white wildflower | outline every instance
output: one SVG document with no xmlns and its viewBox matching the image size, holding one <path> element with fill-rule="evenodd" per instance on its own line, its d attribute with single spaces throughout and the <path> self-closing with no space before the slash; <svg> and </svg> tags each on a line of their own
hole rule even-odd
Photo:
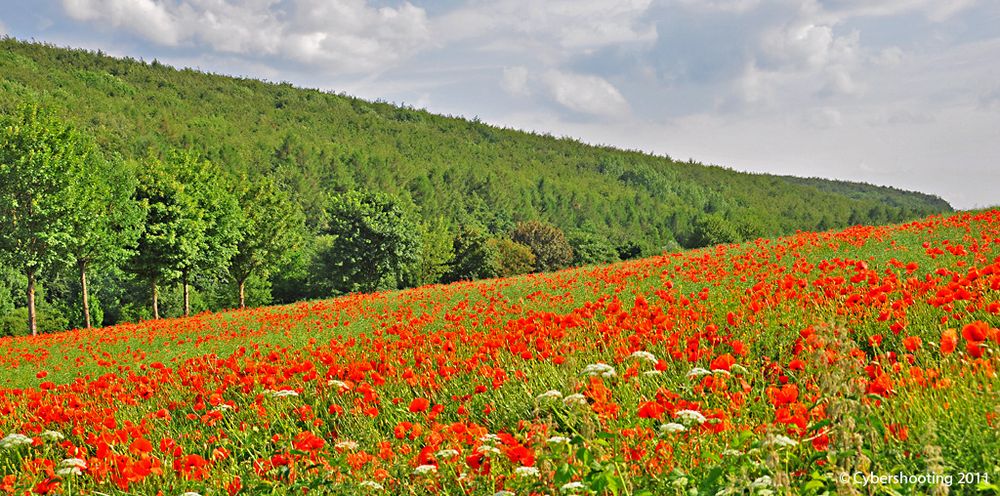
<svg viewBox="0 0 1000 496">
<path fill-rule="evenodd" d="M 685 426 L 681 424 L 672 422 L 670 423 L 666 423 L 661 425 L 659 429 L 662 434 L 668 434 L 682 432 L 686 430 Z"/>
<path fill-rule="evenodd" d="M 514 492 L 503 490 L 501 490 L 497 492 L 492 496 L 515 496 Z"/>
<path fill-rule="evenodd" d="M 69 458 L 61 461 L 59 465 L 62 467 L 74 467 L 84 469 L 87 467 L 85 460 L 78 458 Z"/>
<path fill-rule="evenodd" d="M 479 441 L 483 443 L 496 443 L 500 441 L 500 437 L 494 434 L 485 434 L 479 438 Z"/>
<path fill-rule="evenodd" d="M 346 382 L 334 379 L 326 381 L 328 386 L 333 386 L 342 391 L 351 389 L 349 385 Z"/>
<path fill-rule="evenodd" d="M 658 370 L 648 370 L 650 371 L 646 371 L 642 374 L 645 376 L 657 376 L 662 375 L 662 371 Z"/>
<path fill-rule="evenodd" d="M 599 375 L 606 378 L 614 377 L 616 374 L 615 369 L 611 366 L 604 363 L 598 363 L 592 364 L 586 366 L 582 373 L 583 375 L 592 376 L 597 376 Z"/>
<path fill-rule="evenodd" d="M 582 394 L 576 393 L 565 397 L 563 400 L 563 403 L 568 406 L 575 405 L 587 405 L 588 403 L 586 397 Z"/>
<path fill-rule="evenodd" d="M 726 449 L 721 452 L 722 457 L 723 456 L 741 456 L 744 454 L 740 451 L 731 449 Z"/>
<path fill-rule="evenodd" d="M 531 466 L 522 466 L 515 469 L 516 475 L 523 477 L 536 477 L 540 476 L 540 472 L 538 468 Z"/>
<path fill-rule="evenodd" d="M 687 377 L 690 378 L 695 378 L 706 375 L 710 375 L 713 373 L 705 368 L 699 367 L 695 367 L 688 372 Z"/>
<path fill-rule="evenodd" d="M 493 446 L 484 444 L 480 446 L 475 451 L 482 454 L 494 454 L 498 455 L 502 452 L 497 448 Z"/>
<path fill-rule="evenodd" d="M 581 490 L 586 488 L 585 484 L 581 482 L 570 482 L 565 484 L 560 487 L 560 491 L 565 492 L 569 492 L 574 491 Z"/>
<path fill-rule="evenodd" d="M 300 394 L 294 390 L 288 389 L 281 389 L 283 390 L 270 391 L 272 390 L 266 391 L 266 394 L 275 398 L 292 397 L 296 397 Z"/>
<path fill-rule="evenodd" d="M 686 409 L 684 410 L 680 410 L 675 413 L 675 417 L 684 420 L 695 423 L 702 424 L 706 422 L 707 418 L 701 413 L 697 411 L 693 410 Z"/>
<path fill-rule="evenodd" d="M 232 405 L 228 404 L 221 404 L 215 407 L 214 406 L 214 410 L 218 412 L 224 412 L 230 410 L 234 408 Z"/>
<path fill-rule="evenodd" d="M 726 376 L 730 376 L 732 375 L 729 371 L 722 369 L 714 369 L 711 371 L 715 374 L 718 374 Z"/>
<path fill-rule="evenodd" d="M 438 451 L 435 455 L 438 458 L 445 459 L 449 459 L 453 458 L 459 454 L 459 451 L 452 449 L 443 449 Z"/>
<path fill-rule="evenodd" d="M 359 483 L 359 486 L 374 490 L 384 490 L 384 486 L 377 482 L 369 480 L 366 480 Z"/>
<path fill-rule="evenodd" d="M 739 364 L 733 364 L 730 369 L 733 373 L 742 374 L 740 375 L 747 374 L 748 370 L 743 366 Z"/>
<path fill-rule="evenodd" d="M 645 360 L 653 364 L 657 364 L 658 360 L 656 356 L 652 353 L 647 351 L 634 351 L 628 358 L 635 358 Z"/>
<path fill-rule="evenodd" d="M 58 441 L 64 439 L 65 437 L 61 432 L 50 430 L 44 430 L 39 436 L 48 441 Z"/>
<path fill-rule="evenodd" d="M 0 448 L 9 449 L 24 445 L 29 445 L 33 443 L 32 438 L 18 433 L 11 433 L 0 440 Z"/>
<path fill-rule="evenodd" d="M 358 443 L 352 440 L 344 440 L 338 441 L 335 445 L 335 449 L 340 449 L 352 451 L 358 449 Z"/>
<path fill-rule="evenodd" d="M 551 444 L 569 444 L 571 440 L 569 438 L 560 436 L 553 436 L 548 439 L 547 442 Z"/>
<path fill-rule="evenodd" d="M 688 486 L 687 485 L 689 481 L 687 478 L 682 476 L 674 480 L 671 484 L 676 487 L 682 488 L 686 486 Z"/>
<path fill-rule="evenodd" d="M 65 477 L 66 476 L 75 476 L 82 475 L 82 469 L 75 467 L 65 467 L 57 470 L 55 472 L 57 475 Z"/>
<path fill-rule="evenodd" d="M 196 492 L 189 491 L 181 494 L 180 496 L 201 496 L 201 494 Z"/>
<path fill-rule="evenodd" d="M 414 469 L 413 473 L 417 475 L 423 475 L 431 473 L 436 473 L 438 469 L 436 465 L 419 465 Z"/>
<path fill-rule="evenodd" d="M 537 396 L 536 399 L 538 401 L 553 399 L 557 399 L 562 398 L 562 393 L 557 390 L 549 390 Z"/>
<path fill-rule="evenodd" d="M 754 480 L 750 485 L 751 489 L 763 488 L 768 487 L 772 485 L 772 480 L 768 475 L 764 475 Z"/>
<path fill-rule="evenodd" d="M 798 441 L 784 435 L 775 435 L 773 439 L 767 442 L 766 444 L 774 445 L 780 447 L 790 447 L 798 445 Z"/>
</svg>

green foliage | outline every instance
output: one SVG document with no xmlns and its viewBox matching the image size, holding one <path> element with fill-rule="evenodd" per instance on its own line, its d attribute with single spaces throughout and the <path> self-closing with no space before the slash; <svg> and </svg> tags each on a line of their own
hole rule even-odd
<svg viewBox="0 0 1000 496">
<path fill-rule="evenodd" d="M 24 105 L 15 114 L 4 116 L 0 123 L 0 259 L 21 272 L 42 270 L 67 259 L 67 248 L 73 237 L 72 227 L 69 221 L 73 208 L 71 195 L 73 180 L 85 172 L 87 163 L 95 159 L 93 150 L 71 126 L 65 124 L 52 113 L 36 105 Z"/>
<path fill-rule="evenodd" d="M 568 231 L 567 238 L 573 251 L 573 265 L 580 266 L 614 262 L 620 260 L 618 252 L 615 246 L 606 238 L 589 230 L 577 229 Z"/>
<path fill-rule="evenodd" d="M 500 271 L 499 255 L 494 247 L 489 244 L 489 238 L 484 229 L 473 225 L 464 225 L 460 229 L 453 242 L 454 257 L 447 272 L 444 277 L 444 282 L 490 278 L 498 277 Z"/>
<path fill-rule="evenodd" d="M 535 257 L 535 270 L 539 272 L 557 270 L 567 267 L 573 260 L 573 251 L 565 235 L 558 227 L 538 221 L 521 222 L 511 231 L 511 239 L 530 248 Z"/>
<path fill-rule="evenodd" d="M 237 243 L 240 238 L 241 211 L 236 199 L 226 188 L 233 182 L 226 180 L 217 166 L 206 160 L 201 160 L 190 150 L 169 152 L 166 162 L 168 172 L 180 183 L 184 193 L 194 200 L 185 216 L 190 225 L 182 239 L 181 259 L 178 268 L 181 272 L 206 271 L 219 271 L 225 268 L 237 249 Z"/>
<path fill-rule="evenodd" d="M 56 309 L 48 305 L 43 304 L 39 304 L 37 314 L 37 327 L 39 333 L 49 333 L 64 330 L 69 327 L 69 320 L 60 312 Z M 25 327 L 28 317 L 28 310 L 25 306 L 10 311 L 5 314 L 0 314 L 0 337 L 13 336 L 22 336 L 26 335 Z"/>
<path fill-rule="evenodd" d="M 535 256 L 530 247 L 506 238 L 493 238 L 488 241 L 491 250 L 495 251 L 498 262 L 498 273 L 499 277 L 508 277 L 531 272 L 534 269 L 536 261 Z"/>
<path fill-rule="evenodd" d="M 69 257 L 69 246 L 74 234 L 70 220 L 73 212 L 73 180 L 89 172 L 96 157 L 93 147 L 71 126 L 64 123 L 49 111 L 34 104 L 20 106 L 16 113 L 0 119 L 0 260 L 27 276 L 28 311 L 27 326 L 34 334 L 36 328 L 34 291 L 36 275 L 54 265 L 67 262 Z"/>
<path fill-rule="evenodd" d="M 454 257 L 453 239 L 447 223 L 442 216 L 432 221 L 420 223 L 418 227 L 420 240 L 416 261 L 408 270 L 406 276 L 406 284 L 410 286 L 420 286 L 439 282 L 448 270 L 449 264 Z"/>
<path fill-rule="evenodd" d="M 742 240 L 735 226 L 720 215 L 714 214 L 706 214 L 698 218 L 695 222 L 693 240 L 690 242 L 695 246 L 705 246 L 721 244 L 735 243 Z"/>
<path fill-rule="evenodd" d="M 636 152 L 589 146 L 573 140 L 492 127 L 482 123 L 328 93 L 171 68 L 129 59 L 116 59 L 80 50 L 69 50 L 11 40 L 0 41 L 0 109 L 8 110 L 29 95 L 72 110 L 73 123 L 90 131 L 104 149 L 134 159 L 176 148 L 192 147 L 237 177 L 270 174 L 299 203 L 313 232 L 323 229 L 328 193 L 353 189 L 385 192 L 415 204 L 425 222 L 442 217 L 451 225 L 478 223 L 496 235 L 506 232 L 516 219 L 542 219 L 566 231 L 585 226 L 610 240 L 631 239 L 650 247 L 668 246 L 675 239 L 690 248 L 695 217 L 712 212 L 731 220 L 755 216 L 761 221 L 740 231 L 743 237 L 772 236 L 813 228 L 825 221 L 831 227 L 904 220 L 951 209 L 940 198 L 863 184 L 745 173 Z"/>
<path fill-rule="evenodd" d="M 399 201 L 385 194 L 351 191 L 332 197 L 328 209 L 329 227 L 324 231 L 330 238 L 325 246 L 321 248 L 317 255 L 320 271 L 319 287 L 327 294 L 335 294 L 396 288 L 401 280 L 404 270 L 415 261 L 418 244 L 416 223 L 410 216 Z"/>
<path fill-rule="evenodd" d="M 255 181 L 245 180 L 240 182 L 239 203 L 242 209 L 242 215 L 235 252 L 229 263 L 229 275 L 239 288 L 253 274 L 266 278 L 278 266 L 286 261 L 302 244 L 302 240 L 305 233 L 305 217 L 299 205 L 291 201 L 288 194 L 271 180 L 266 178 L 262 178 Z"/>
</svg>

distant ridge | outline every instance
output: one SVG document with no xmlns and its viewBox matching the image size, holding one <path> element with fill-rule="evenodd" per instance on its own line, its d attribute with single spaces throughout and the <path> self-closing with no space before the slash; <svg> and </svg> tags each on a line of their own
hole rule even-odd
<svg viewBox="0 0 1000 496">
<path fill-rule="evenodd" d="M 61 115 L 92 133 L 105 151 L 136 159 L 174 147 L 191 147 L 238 175 L 272 174 L 291 189 L 314 227 L 322 222 L 322 208 L 328 192 L 351 189 L 372 189 L 387 192 L 413 204 L 423 218 L 442 218 L 452 225 L 475 223 L 501 233 L 519 220 L 545 219 L 569 232 L 584 232 L 619 245 L 631 243 L 644 253 L 809 230 L 897 222 L 951 210 L 949 203 L 933 195 L 854 182 L 749 173 L 603 146 L 591 146 L 575 140 L 494 127 L 475 120 L 441 116 L 406 107 L 250 79 L 216 75 L 86 51 L 4 38 L 0 43 L 0 111 L 8 112 L 21 101 L 34 99 L 56 108 Z"/>
</svg>

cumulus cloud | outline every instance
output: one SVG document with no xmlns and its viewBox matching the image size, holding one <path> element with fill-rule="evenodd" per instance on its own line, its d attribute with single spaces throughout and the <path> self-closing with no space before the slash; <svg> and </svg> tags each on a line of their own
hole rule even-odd
<svg viewBox="0 0 1000 496">
<path fill-rule="evenodd" d="M 190 44 L 205 45 L 213 50 L 254 57 L 265 56 L 287 58 L 302 64 L 316 64 L 327 70 L 354 72 L 372 71 L 389 65 L 425 46 L 431 38 L 425 11 L 407 2 L 395 7 L 372 7 L 364 0 L 292 0 L 281 2 L 274 0 L 251 0 L 243 2 L 220 0 L 187 0 L 176 2 L 161 0 L 63 0 L 63 8 L 71 18 L 125 29 L 156 44 L 170 46 Z"/>
<path fill-rule="evenodd" d="M 543 82 L 554 99 L 562 106 L 575 112 L 604 117 L 620 117 L 626 115 L 629 111 L 629 105 L 621 93 L 609 81 L 597 76 L 550 70 L 543 77 Z"/>
<path fill-rule="evenodd" d="M 118 28 L 124 27 L 132 32 L 158 44 L 173 46 L 181 40 L 179 21 L 164 5 L 151 0 L 63 0 L 63 6 L 68 15 L 77 20 L 109 23 L 111 27 Z"/>
<path fill-rule="evenodd" d="M 510 94 L 516 96 L 526 96 L 531 93 L 528 84 L 528 78 L 529 76 L 528 69 L 522 66 L 504 68 L 501 83 L 501 87 Z"/>
<path fill-rule="evenodd" d="M 976 4 L 978 0 L 882 0 L 878 1 L 864 0 L 820 0 L 820 5 L 831 16 L 838 19 L 854 17 L 880 17 L 896 15 L 908 12 L 919 12 L 929 19 L 936 22 L 944 21 Z"/>
<path fill-rule="evenodd" d="M 604 46 L 655 41 L 657 37 L 656 26 L 645 17 L 652 0 L 549 0 L 545 1 L 525 0 L 498 0 L 484 4 L 473 3 L 445 14 L 437 21 L 441 35 L 448 40 L 489 37 L 495 42 L 490 45 L 495 48 L 531 45 L 571 52 L 593 50 Z"/>
</svg>

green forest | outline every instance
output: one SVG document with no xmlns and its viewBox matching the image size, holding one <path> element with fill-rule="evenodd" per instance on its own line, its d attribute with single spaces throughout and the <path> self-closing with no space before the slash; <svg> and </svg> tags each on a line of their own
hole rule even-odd
<svg viewBox="0 0 1000 496">
<path fill-rule="evenodd" d="M 895 222 L 952 210 L 946 201 L 931 195 L 859 183 L 736 172 L 727 168 L 492 126 L 485 123 L 279 83 L 209 74 L 145 61 L 4 38 L 0 43 L 0 253 L 0 335 L 25 334 L 33 298 L 40 332 L 341 294 L 559 269 L 568 266 L 609 262 L 662 252 L 851 225 Z"/>
</svg>

